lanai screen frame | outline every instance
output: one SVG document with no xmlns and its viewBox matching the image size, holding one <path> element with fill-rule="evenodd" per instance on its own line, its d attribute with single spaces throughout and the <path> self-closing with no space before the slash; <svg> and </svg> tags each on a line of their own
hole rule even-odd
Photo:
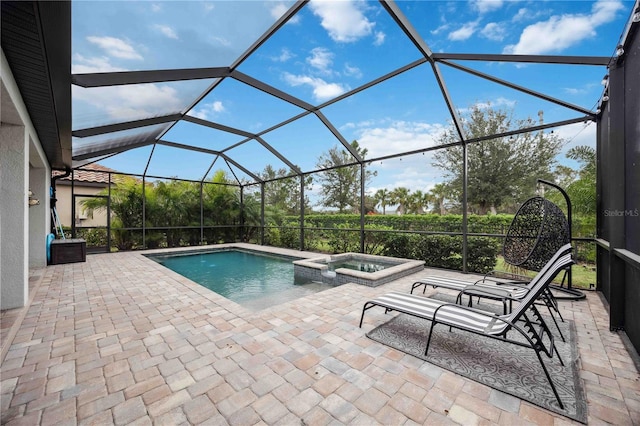
<svg viewBox="0 0 640 426">
<path fill-rule="evenodd" d="M 252 140 L 258 142 L 291 170 L 292 174 L 281 179 L 296 177 L 300 178 L 301 198 L 300 235 L 300 249 L 304 249 L 304 179 L 306 175 L 318 173 L 329 169 L 301 170 L 262 138 L 264 134 L 284 126 L 304 116 L 315 115 L 353 157 L 353 162 L 342 167 L 359 167 L 361 174 L 360 197 L 360 249 L 364 252 L 364 209 L 365 187 L 362 177 L 367 163 L 454 147 L 461 147 L 463 151 L 462 208 L 463 223 L 462 236 L 463 271 L 467 272 L 467 239 L 469 235 L 467 227 L 467 168 L 468 164 L 467 146 L 477 142 L 559 127 L 569 124 L 596 121 L 598 113 L 536 91 L 466 67 L 454 61 L 459 60 L 471 61 L 608 66 L 613 58 L 601 56 L 573 56 L 434 53 L 393 0 L 380 0 L 380 4 L 421 54 L 421 58 L 319 105 L 313 105 L 241 72 L 236 69 L 305 6 L 308 1 L 298 1 L 285 13 L 236 60 L 228 67 L 136 71 L 87 74 L 72 74 L 72 84 L 87 88 L 133 84 L 167 82 L 200 79 L 216 79 L 213 83 L 178 114 L 173 114 L 75 130 L 72 136 L 82 138 L 141 128 L 152 125 L 163 125 L 162 129 L 154 134 L 144 134 L 140 137 L 115 139 L 84 149 L 80 148 L 74 151 L 73 160 L 85 165 L 131 149 L 149 145 L 153 146 L 142 179 L 174 179 L 168 177 L 147 175 L 147 169 L 156 146 L 166 146 L 215 155 L 209 171 L 218 159 L 230 163 L 255 181 L 244 183 L 235 177 L 242 195 L 243 188 L 254 185 L 260 185 L 262 194 L 265 181 L 225 153 L 232 148 Z M 322 112 L 324 108 L 423 64 L 431 67 L 453 124 L 460 140 L 450 144 L 409 151 L 380 157 L 363 159 L 353 149 L 346 139 Z M 479 138 L 467 138 L 463 133 L 461 120 L 450 96 L 448 87 L 440 71 L 444 65 L 574 111 L 580 115 L 572 119 L 548 123 Z M 222 81 L 229 78 L 238 81 L 301 108 L 303 112 L 259 133 L 255 133 L 187 115 L 189 111 L 217 87 Z M 163 139 L 172 127 L 181 120 L 244 137 L 240 142 L 218 151 L 188 145 Z M 264 231 L 264 198 L 262 204 L 262 228 Z M 208 170 L 199 182 L 201 186 L 205 183 Z"/>
</svg>

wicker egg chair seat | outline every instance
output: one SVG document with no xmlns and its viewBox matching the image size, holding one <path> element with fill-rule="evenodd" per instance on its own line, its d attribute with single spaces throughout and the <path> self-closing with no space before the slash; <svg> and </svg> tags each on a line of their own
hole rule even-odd
<svg viewBox="0 0 640 426">
<path fill-rule="evenodd" d="M 503 255 L 506 262 L 517 267 L 533 271 L 540 271 L 542 268 L 559 248 L 570 242 L 569 224 L 565 215 L 559 207 L 547 199 L 540 197 L 534 197 L 524 202 L 517 212 L 508 230 L 503 247 Z"/>
</svg>

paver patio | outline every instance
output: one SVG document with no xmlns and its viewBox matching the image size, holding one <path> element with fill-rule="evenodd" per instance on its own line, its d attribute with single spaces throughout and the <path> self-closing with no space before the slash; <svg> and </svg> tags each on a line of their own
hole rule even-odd
<svg viewBox="0 0 640 426">
<path fill-rule="evenodd" d="M 0 367 L 3 425 L 202 424 L 252 425 L 257 424 L 312 425 L 334 424 L 385 425 L 426 424 L 572 424 L 570 420 L 370 340 L 364 334 L 385 319 L 383 310 L 368 312 L 362 330 L 357 326 L 364 301 L 389 290 L 408 291 L 416 274 L 376 288 L 348 284 L 253 313 L 136 253 L 88 255 L 86 263 L 51 266 L 32 272 L 35 292 L 30 307 L 2 313 L 3 344 L 6 354 Z M 588 292 L 586 300 L 559 302 L 564 317 L 576 321 L 581 373 L 587 393 L 589 424 L 640 425 L 640 374 L 620 335 L 608 330 L 608 313 L 598 293 Z M 454 277 L 458 273 L 437 271 Z"/>
</svg>

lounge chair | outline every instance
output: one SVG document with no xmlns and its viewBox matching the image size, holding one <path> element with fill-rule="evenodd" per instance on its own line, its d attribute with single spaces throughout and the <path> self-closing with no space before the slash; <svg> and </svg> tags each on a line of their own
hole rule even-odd
<svg viewBox="0 0 640 426">
<path fill-rule="evenodd" d="M 395 292 L 388 293 L 366 302 L 363 307 L 360 323 L 361 328 L 365 312 L 376 305 L 385 308 L 385 312 L 396 311 L 432 321 L 429 338 L 426 344 L 425 355 L 427 354 L 435 325 L 440 324 L 521 346 L 533 348 L 561 408 L 564 408 L 558 393 L 541 356 L 541 351 L 551 359 L 555 351 L 561 364 L 564 365 L 555 345 L 553 336 L 537 308 L 534 302 L 547 288 L 558 273 L 573 263 L 571 256 L 571 248 L 568 244 L 561 248 L 533 279 L 530 290 L 508 314 L 499 315 L 495 313 L 432 299 L 417 295 Z M 520 334 L 525 341 L 507 338 L 507 333 L 512 330 Z"/>
<path fill-rule="evenodd" d="M 472 307 L 472 297 L 486 298 L 503 302 L 503 313 L 507 314 L 512 309 L 514 301 L 519 301 L 527 295 L 533 285 L 533 281 L 500 279 L 485 275 L 485 277 L 474 282 L 445 277 L 429 276 L 422 278 L 412 284 L 411 293 L 416 289 L 422 286 L 424 295 L 427 286 L 437 287 L 458 291 L 456 302 L 461 304 L 463 295 L 470 297 L 468 305 Z M 552 319 L 563 341 L 565 340 L 555 316 L 554 310 L 562 322 L 565 322 L 559 310 L 557 300 L 548 287 L 540 294 L 539 298 L 547 308 Z M 541 272 L 561 255 L 562 247 L 540 271 Z"/>
</svg>

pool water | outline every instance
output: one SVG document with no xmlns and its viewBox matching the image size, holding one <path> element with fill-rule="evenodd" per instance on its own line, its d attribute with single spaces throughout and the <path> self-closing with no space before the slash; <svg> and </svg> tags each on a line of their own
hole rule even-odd
<svg viewBox="0 0 640 426">
<path fill-rule="evenodd" d="M 203 286 L 251 310 L 258 310 L 331 288 L 329 285 L 306 280 L 297 282 L 294 278 L 294 270 L 291 258 L 271 256 L 236 250 L 224 250 L 226 251 L 207 252 L 183 255 L 176 255 L 148 256 L 153 260 Z"/>
<path fill-rule="evenodd" d="M 355 260 L 347 260 L 349 261 L 337 262 L 329 262 L 329 270 L 335 270 L 341 268 L 345 268 L 358 271 L 367 272 L 376 272 L 387 268 L 396 265 L 389 263 L 376 263 L 366 262 Z"/>
</svg>

